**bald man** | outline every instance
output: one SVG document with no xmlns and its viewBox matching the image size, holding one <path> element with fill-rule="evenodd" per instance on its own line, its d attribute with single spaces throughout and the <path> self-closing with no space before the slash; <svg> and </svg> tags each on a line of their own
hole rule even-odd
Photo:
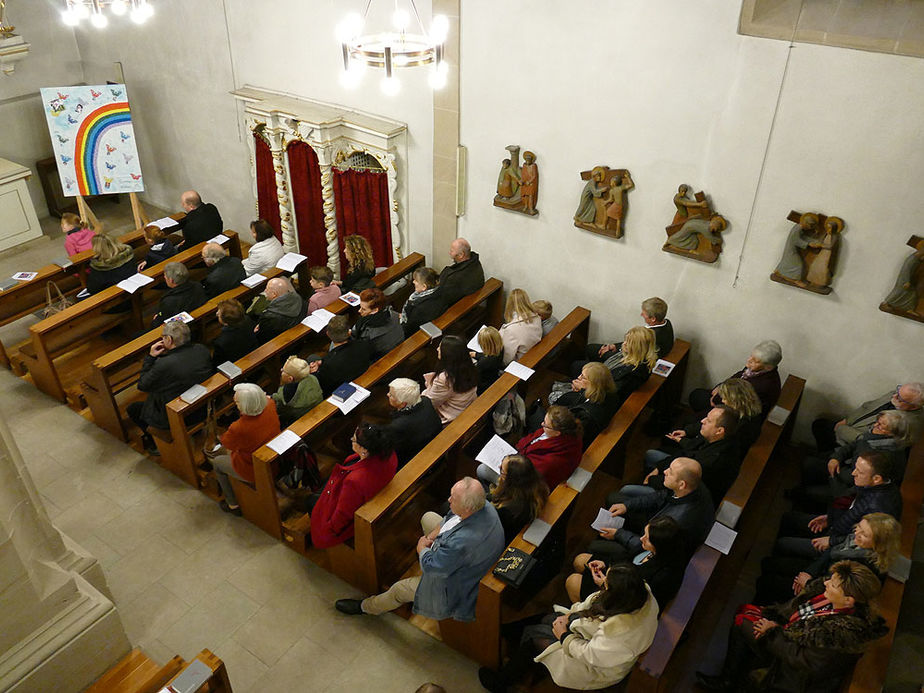
<svg viewBox="0 0 924 693">
<path fill-rule="evenodd" d="M 254 329 L 259 342 L 264 343 L 296 325 L 307 315 L 307 303 L 295 290 L 289 279 L 277 277 L 269 280 L 263 294 L 269 302 L 265 309 L 259 315 L 258 323 Z"/>
<path fill-rule="evenodd" d="M 210 299 L 235 287 L 247 277 L 241 259 L 228 255 L 227 251 L 218 243 L 207 243 L 202 248 L 201 255 L 204 263 L 209 268 L 209 272 L 203 281 L 206 296 Z"/>
<path fill-rule="evenodd" d="M 187 215 L 177 223 L 183 234 L 184 240 L 180 245 L 188 248 L 199 243 L 207 241 L 223 232 L 223 221 L 216 207 L 210 203 L 203 203 L 199 194 L 194 190 L 188 190 L 181 195 L 181 206 Z"/>
<path fill-rule="evenodd" d="M 447 266 L 441 271 L 437 293 L 446 305 L 451 305 L 462 298 L 479 290 L 484 285 L 484 273 L 478 254 L 472 250 L 468 241 L 463 238 L 457 238 L 451 244 L 449 254 L 454 263 Z"/>
</svg>

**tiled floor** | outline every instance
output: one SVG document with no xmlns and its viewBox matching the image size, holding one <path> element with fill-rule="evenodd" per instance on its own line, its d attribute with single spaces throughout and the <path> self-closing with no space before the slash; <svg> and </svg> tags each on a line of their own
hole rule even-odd
<svg viewBox="0 0 924 693">
<path fill-rule="evenodd" d="M 177 653 L 188 659 L 207 646 L 226 662 L 235 691 L 285 692 L 344 691 L 364 686 L 371 691 L 410 692 L 426 681 L 436 681 L 454 692 L 479 691 L 475 664 L 396 616 L 346 617 L 333 610 L 334 599 L 357 595 L 353 589 L 243 520 L 221 512 L 216 504 L 63 405 L 52 400 L 6 370 L 0 369 L 0 413 L 8 422 L 55 524 L 100 560 L 130 640 L 162 663 Z M 44 238 L 0 255 L 0 275 L 41 266 L 61 252 L 61 238 Z"/>
</svg>

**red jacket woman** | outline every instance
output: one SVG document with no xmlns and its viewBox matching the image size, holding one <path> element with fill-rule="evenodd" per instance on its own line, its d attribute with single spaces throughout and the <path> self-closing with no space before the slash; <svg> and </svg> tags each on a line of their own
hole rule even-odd
<svg viewBox="0 0 924 693">
<path fill-rule="evenodd" d="M 539 429 L 521 439 L 516 446 L 518 452 L 528 458 L 545 481 L 550 490 L 568 479 L 580 462 L 582 455 L 582 437 L 579 421 L 565 406 L 551 406 L 548 411 Z"/>
<path fill-rule="evenodd" d="M 344 462 L 335 466 L 321 494 L 316 498 L 311 513 L 311 536 L 313 545 L 318 548 L 329 548 L 354 537 L 354 513 L 365 503 L 377 494 L 395 475 L 397 468 L 397 457 L 386 432 L 369 424 L 363 424 L 356 429 L 352 439 L 354 454 L 347 457 Z"/>
</svg>

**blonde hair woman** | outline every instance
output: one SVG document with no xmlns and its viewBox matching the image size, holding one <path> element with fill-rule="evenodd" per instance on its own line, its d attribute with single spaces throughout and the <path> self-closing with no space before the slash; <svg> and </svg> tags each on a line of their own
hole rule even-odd
<svg viewBox="0 0 924 693">
<path fill-rule="evenodd" d="M 610 370 L 603 363 L 591 362 L 584 365 L 579 376 L 571 384 L 571 391 L 556 397 L 554 392 L 549 398 L 549 402 L 567 407 L 580 422 L 583 428 L 583 442 L 585 448 L 607 424 L 621 404 Z"/>
<path fill-rule="evenodd" d="M 478 372 L 478 394 L 482 393 L 496 381 L 504 366 L 503 362 L 504 342 L 498 330 L 490 326 L 485 326 L 477 333 L 477 342 L 483 353 L 470 352 Z"/>
<path fill-rule="evenodd" d="M 347 273 L 340 282 L 334 282 L 340 284 L 342 293 L 357 292 L 376 286 L 372 280 L 375 275 L 375 263 L 371 246 L 365 238 L 359 235 L 354 234 L 344 237 L 344 255 L 347 261 Z"/>
<path fill-rule="evenodd" d="M 740 378 L 729 378 L 718 385 L 713 400 L 713 406 L 724 405 L 734 411 L 739 417 L 739 425 L 735 434 L 743 451 L 747 451 L 759 436 L 763 421 L 761 414 L 762 406 L 759 398 L 753 386 L 747 381 Z"/>
<path fill-rule="evenodd" d="M 522 356 L 542 339 L 542 325 L 541 320 L 536 312 L 526 291 L 519 289 L 513 289 L 508 297 L 504 314 L 505 323 L 501 327 L 499 332 L 504 344 L 504 352 L 503 363 L 506 365 Z"/>
<path fill-rule="evenodd" d="M 130 246 L 119 242 L 104 234 L 96 234 L 92 240 L 92 249 L 93 253 L 87 278 L 87 291 L 91 294 L 97 293 L 135 274 L 134 251 Z"/>
<path fill-rule="evenodd" d="M 611 372 L 621 402 L 626 398 L 647 380 L 657 361 L 656 339 L 653 331 L 643 326 L 636 326 L 629 329 L 625 335 L 624 340 L 615 351 L 602 362 Z"/>
</svg>

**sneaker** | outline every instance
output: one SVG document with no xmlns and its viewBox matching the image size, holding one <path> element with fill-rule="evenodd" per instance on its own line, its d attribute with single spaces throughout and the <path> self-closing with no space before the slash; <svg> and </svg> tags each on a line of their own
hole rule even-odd
<svg viewBox="0 0 924 693">
<path fill-rule="evenodd" d="M 361 600 L 353 599 L 340 599 L 335 602 L 335 608 L 342 613 L 349 615 L 360 615 L 364 614 L 361 607 Z"/>
</svg>

